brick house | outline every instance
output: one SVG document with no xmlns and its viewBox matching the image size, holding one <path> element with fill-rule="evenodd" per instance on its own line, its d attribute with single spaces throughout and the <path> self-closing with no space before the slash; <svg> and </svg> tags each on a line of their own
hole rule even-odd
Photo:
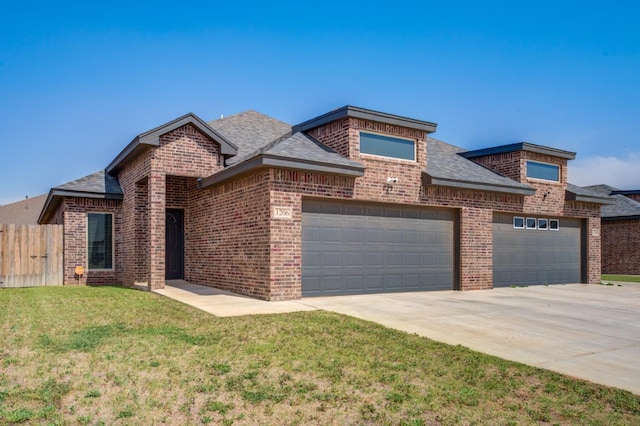
<svg viewBox="0 0 640 426">
<path fill-rule="evenodd" d="M 501 286 L 579 282 L 594 283 L 600 280 L 600 208 L 609 198 L 599 193 L 567 183 L 567 163 L 575 153 L 523 142 L 469 152 L 428 136 L 437 130 L 434 123 L 348 106 L 293 126 L 251 110 L 207 123 L 191 113 L 137 136 L 103 171 L 51 189 L 38 222 L 65 224 L 65 284 L 75 284 L 74 270 L 77 265 L 87 268 L 79 283 L 143 284 L 150 289 L 162 288 L 168 279 L 181 279 L 268 300 L 296 299 L 303 296 L 448 289 L 488 289 Z"/>
<path fill-rule="evenodd" d="M 640 190 L 622 190 L 606 185 L 597 185 L 586 188 L 605 196 L 610 196 L 613 201 L 612 204 L 603 206 L 601 210 L 602 225 L 602 273 L 615 274 L 640 275 Z"/>
</svg>

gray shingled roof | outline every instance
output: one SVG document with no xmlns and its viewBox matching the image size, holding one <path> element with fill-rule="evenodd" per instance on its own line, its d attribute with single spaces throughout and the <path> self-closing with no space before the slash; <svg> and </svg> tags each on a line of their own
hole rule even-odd
<svg viewBox="0 0 640 426">
<path fill-rule="evenodd" d="M 38 196 L 29 198 L 24 200 L 0 206 L 0 224 L 31 225 L 37 224 L 37 221 L 41 211 L 46 201 L 48 194 L 43 194 Z"/>
<path fill-rule="evenodd" d="M 534 189 L 527 185 L 518 182 L 501 175 L 485 167 L 465 158 L 459 154 L 467 150 L 433 138 L 429 137 L 427 141 L 427 167 L 425 173 L 431 178 L 432 184 L 440 183 L 444 185 L 449 182 L 453 186 L 467 186 L 471 188 L 492 190 L 506 192 L 514 192 L 532 194 Z"/>
<path fill-rule="evenodd" d="M 246 157 L 249 158 L 259 154 L 267 154 L 285 158 L 298 159 L 302 159 L 310 161 L 327 163 L 337 165 L 341 165 L 357 167 L 364 167 L 360 163 L 347 159 L 308 135 L 298 132 L 292 135 L 288 134 L 276 140 Z"/>
<path fill-rule="evenodd" d="M 640 216 L 640 203 L 625 196 L 620 194 L 610 195 L 613 191 L 619 191 L 619 189 L 611 186 L 602 184 L 603 185 L 596 185 L 585 187 L 587 189 L 602 195 L 608 196 L 614 200 L 613 204 L 601 206 L 601 217 L 606 218 L 619 218 Z"/>
<path fill-rule="evenodd" d="M 266 145 L 278 139 L 291 132 L 291 126 L 281 121 L 252 110 L 248 110 L 243 112 L 207 123 L 213 129 L 238 147 L 237 155 L 228 159 L 227 164 L 235 164 L 247 159 L 249 155 L 264 147 Z"/>
<path fill-rule="evenodd" d="M 123 192 L 117 178 L 108 174 L 105 170 L 101 170 L 92 174 L 66 183 L 58 186 L 51 189 L 38 219 L 38 223 L 44 222 L 55 210 L 63 198 L 67 196 L 72 197 L 76 196 L 79 197 L 109 199 L 121 200 L 123 196 Z"/>
<path fill-rule="evenodd" d="M 123 194 L 121 187 L 117 178 L 106 173 L 105 170 L 102 170 L 86 176 L 66 183 L 53 188 L 54 191 L 59 190 L 91 193 L 102 194 Z"/>
</svg>

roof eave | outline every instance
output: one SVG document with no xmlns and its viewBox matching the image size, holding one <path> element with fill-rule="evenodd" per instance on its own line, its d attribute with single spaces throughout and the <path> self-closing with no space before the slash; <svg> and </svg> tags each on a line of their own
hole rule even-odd
<svg viewBox="0 0 640 426">
<path fill-rule="evenodd" d="M 526 142 L 520 142 L 518 143 L 510 144 L 493 147 L 461 152 L 458 154 L 468 159 L 485 156 L 520 151 L 524 151 L 538 153 L 571 160 L 575 159 L 576 153 L 574 152 L 562 150 L 555 148 L 533 144 Z"/>
<path fill-rule="evenodd" d="M 340 175 L 345 176 L 360 177 L 364 175 L 364 166 L 358 166 L 339 165 L 285 157 L 266 154 L 262 154 L 244 162 L 232 166 L 225 169 L 199 181 L 199 188 L 206 188 L 220 183 L 227 180 L 261 168 L 282 168 L 323 173 Z"/>
<path fill-rule="evenodd" d="M 625 195 L 623 196 L 632 195 L 638 195 L 640 194 L 640 190 L 613 190 L 612 192 L 611 190 L 611 195 Z"/>
<path fill-rule="evenodd" d="M 423 173 L 423 184 L 430 186 L 440 186 L 464 189 L 468 189 L 481 191 L 492 192 L 507 193 L 516 195 L 529 196 L 535 194 L 535 189 L 528 187 L 521 187 L 484 183 L 436 177 Z"/>
<path fill-rule="evenodd" d="M 346 117 L 365 119 L 378 122 L 421 130 L 427 133 L 432 133 L 436 131 L 437 125 L 436 123 L 429 122 L 376 111 L 352 106 L 344 106 L 344 107 L 334 110 L 296 125 L 292 127 L 292 132 L 303 132 Z"/>
<path fill-rule="evenodd" d="M 568 201 L 583 202 L 590 203 L 607 205 L 614 204 L 614 201 L 607 197 L 603 197 L 587 195 L 578 194 L 568 191 L 567 191 L 565 196 L 565 200 Z"/>
<path fill-rule="evenodd" d="M 116 200 L 123 200 L 123 194 L 117 193 L 103 193 L 84 191 L 76 191 L 52 188 L 50 191 L 41 213 L 38 219 L 39 224 L 43 222 L 44 220 L 49 218 L 53 206 L 57 207 L 59 200 L 65 197 L 73 197 L 97 199 Z"/>
<path fill-rule="evenodd" d="M 628 220 L 639 220 L 640 218 L 640 214 L 636 215 L 622 216 L 617 216 L 601 217 L 601 220 L 606 221 Z"/>
</svg>

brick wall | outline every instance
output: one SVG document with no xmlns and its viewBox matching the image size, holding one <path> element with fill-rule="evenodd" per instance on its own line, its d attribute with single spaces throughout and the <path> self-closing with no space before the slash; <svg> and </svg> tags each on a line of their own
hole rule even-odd
<svg viewBox="0 0 640 426">
<path fill-rule="evenodd" d="M 461 209 L 460 226 L 460 290 L 466 290 L 489 289 L 493 288 L 493 210 L 471 207 L 464 207 Z"/>
<path fill-rule="evenodd" d="M 148 182 L 151 148 L 141 154 L 122 169 L 118 175 L 119 181 L 124 194 L 122 204 L 122 272 L 120 280 L 124 285 L 131 286 L 137 283 L 145 285 L 148 281 L 148 258 L 146 251 L 148 244 Z"/>
<path fill-rule="evenodd" d="M 80 198 L 65 198 L 62 206 L 64 227 L 64 285 L 107 284 L 119 283 L 119 276 L 122 271 L 122 237 L 121 228 L 122 220 L 120 201 Z M 113 226 L 114 242 L 114 257 L 113 261 L 114 269 L 107 271 L 88 269 L 87 254 L 87 216 L 88 212 L 103 213 L 112 213 L 114 221 Z M 75 276 L 75 266 L 81 266 L 85 268 L 85 273 L 83 277 L 77 280 Z"/>
<path fill-rule="evenodd" d="M 640 220 L 626 220 L 602 221 L 602 273 L 609 274 L 619 274 L 640 275 Z"/>
<path fill-rule="evenodd" d="M 190 258 L 188 264 L 186 280 L 194 283 L 212 286 L 267 300 L 277 300 L 281 298 L 276 294 L 272 294 L 270 282 L 270 209 L 268 171 L 263 170 L 220 185 L 211 189 L 191 191 L 190 212 L 190 226 L 194 231 L 187 244 L 187 248 Z"/>
</svg>

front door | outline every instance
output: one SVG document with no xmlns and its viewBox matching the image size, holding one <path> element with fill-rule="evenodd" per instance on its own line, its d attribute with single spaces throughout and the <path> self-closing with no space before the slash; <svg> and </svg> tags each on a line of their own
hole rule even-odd
<svg viewBox="0 0 640 426">
<path fill-rule="evenodd" d="M 180 209 L 167 209 L 166 214 L 166 244 L 165 248 L 166 254 L 165 263 L 166 267 L 165 276 L 167 280 L 179 279 L 183 279 L 184 261 L 184 211 Z"/>
</svg>

